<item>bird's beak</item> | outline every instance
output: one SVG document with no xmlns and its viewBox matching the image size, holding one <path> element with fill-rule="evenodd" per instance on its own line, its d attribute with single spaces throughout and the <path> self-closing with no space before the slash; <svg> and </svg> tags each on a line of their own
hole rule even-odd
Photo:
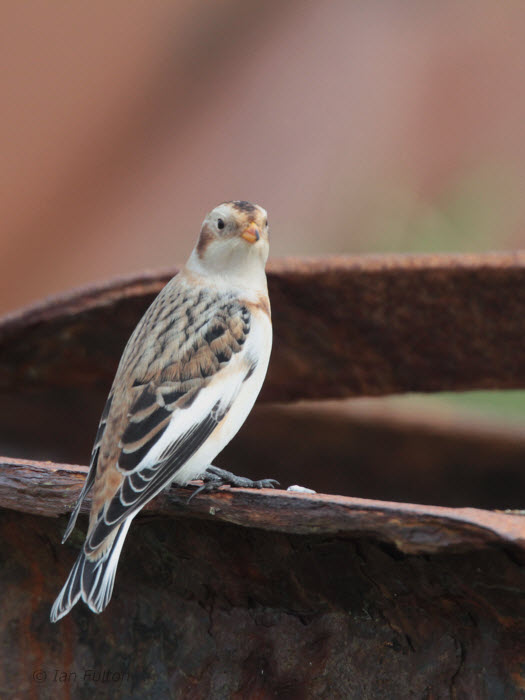
<svg viewBox="0 0 525 700">
<path fill-rule="evenodd" d="M 257 242 L 260 238 L 259 230 L 255 224 L 251 223 L 250 225 L 246 227 L 241 235 L 243 239 L 252 244 Z"/>
</svg>

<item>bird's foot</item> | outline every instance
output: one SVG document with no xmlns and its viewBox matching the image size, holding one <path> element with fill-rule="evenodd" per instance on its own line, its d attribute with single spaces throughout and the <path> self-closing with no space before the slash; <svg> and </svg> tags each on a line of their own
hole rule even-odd
<svg viewBox="0 0 525 700">
<path fill-rule="evenodd" d="M 214 491 L 225 485 L 236 488 L 254 488 L 258 489 L 265 488 L 272 488 L 279 486 L 279 482 L 273 479 L 252 480 L 245 477 L 239 477 L 228 471 L 220 468 L 213 465 L 209 465 L 202 477 L 204 484 L 193 493 L 188 500 L 188 502 L 200 493 Z"/>
</svg>

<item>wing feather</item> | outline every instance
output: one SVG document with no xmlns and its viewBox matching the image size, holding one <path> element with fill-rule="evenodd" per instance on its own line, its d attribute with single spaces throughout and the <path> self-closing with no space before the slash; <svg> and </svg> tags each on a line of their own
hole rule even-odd
<svg viewBox="0 0 525 700">
<path fill-rule="evenodd" d="M 158 373 L 148 381 L 149 367 L 145 372 L 145 378 L 135 378 L 132 386 L 133 398 L 121 431 L 119 443 L 118 468 L 124 473 L 134 471 L 161 437 L 168 426 L 174 413 L 188 409 L 200 393 L 222 369 L 228 365 L 234 356 L 241 352 L 250 329 L 251 315 L 246 307 L 237 301 L 226 300 L 222 305 L 205 305 L 205 318 L 195 316 L 198 303 L 193 308 L 190 304 L 185 313 L 190 315 L 193 324 L 191 335 L 186 327 L 181 356 L 168 355 Z M 170 335 L 163 331 L 163 338 Z M 173 345 L 177 339 L 172 337 Z"/>
<path fill-rule="evenodd" d="M 172 481 L 174 476 L 178 470 L 200 447 L 209 437 L 222 419 L 229 408 L 225 411 L 219 410 L 219 401 L 202 422 L 196 424 L 169 446 L 160 460 L 152 466 L 143 468 L 126 476 L 118 490 L 105 509 L 100 512 L 97 522 L 86 540 L 85 549 L 86 554 L 96 551 L 113 530 L 117 526 L 143 506 Z"/>
<path fill-rule="evenodd" d="M 105 428 L 99 437 L 99 458 L 90 525 L 85 546 L 86 555 L 97 558 L 114 529 L 174 480 L 177 473 L 208 439 L 229 410 L 246 377 L 252 371 L 252 362 L 242 352 L 251 327 L 251 314 L 247 306 L 234 297 L 215 296 L 208 290 L 174 294 L 172 288 L 170 312 L 161 294 L 150 308 L 132 336 L 124 353 L 112 389 L 114 397 L 105 421 Z"/>
<path fill-rule="evenodd" d="M 112 403 L 113 397 L 112 393 L 110 393 L 102 413 L 92 451 L 89 471 L 80 494 L 71 515 L 65 532 L 63 536 L 62 543 L 66 541 L 75 526 L 82 503 L 94 484 L 98 463 L 101 444 Z"/>
</svg>

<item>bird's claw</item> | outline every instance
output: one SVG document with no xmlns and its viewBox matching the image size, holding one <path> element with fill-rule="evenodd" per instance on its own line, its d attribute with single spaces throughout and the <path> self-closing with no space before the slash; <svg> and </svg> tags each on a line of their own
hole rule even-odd
<svg viewBox="0 0 525 700">
<path fill-rule="evenodd" d="M 228 485 L 234 488 L 253 488 L 257 489 L 268 488 L 274 488 L 280 485 L 278 481 L 274 479 L 253 480 L 245 477 L 239 477 L 226 470 L 210 465 L 202 477 L 204 484 L 197 489 L 188 499 L 188 503 L 197 495 L 200 493 L 210 492 L 216 490 L 224 485 Z"/>
<path fill-rule="evenodd" d="M 274 488 L 280 484 L 277 480 L 273 479 L 264 479 L 256 481 L 252 481 L 249 488 L 255 488 L 259 489 L 266 488 Z"/>
<path fill-rule="evenodd" d="M 193 498 L 199 494 L 209 492 L 214 490 L 223 484 L 217 485 L 211 481 L 206 481 L 205 483 L 194 491 L 188 499 L 189 504 Z"/>
</svg>

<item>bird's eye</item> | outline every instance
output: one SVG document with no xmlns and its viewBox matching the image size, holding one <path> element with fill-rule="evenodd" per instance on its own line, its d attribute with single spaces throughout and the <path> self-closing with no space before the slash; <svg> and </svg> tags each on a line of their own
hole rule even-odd
<svg viewBox="0 0 525 700">
<path fill-rule="evenodd" d="M 225 223 L 223 219 L 219 218 L 217 222 L 217 227 L 220 229 L 224 229 L 225 225 Z"/>
<path fill-rule="evenodd" d="M 265 227 L 268 227 L 268 219 L 266 219 L 265 223 Z"/>
</svg>

